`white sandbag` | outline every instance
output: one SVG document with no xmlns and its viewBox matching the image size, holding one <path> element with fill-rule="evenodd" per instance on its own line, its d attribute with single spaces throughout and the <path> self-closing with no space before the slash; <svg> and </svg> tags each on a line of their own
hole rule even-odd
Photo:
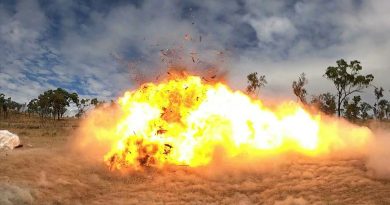
<svg viewBox="0 0 390 205">
<path fill-rule="evenodd" d="M 7 130 L 0 130 L 0 149 L 6 149 L 4 148 L 13 149 L 20 144 L 20 142 L 19 137 L 15 134 L 12 133 Z"/>
</svg>

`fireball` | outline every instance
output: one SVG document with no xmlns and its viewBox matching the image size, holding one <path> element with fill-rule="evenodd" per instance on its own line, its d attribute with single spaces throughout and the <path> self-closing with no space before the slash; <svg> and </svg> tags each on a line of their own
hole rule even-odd
<svg viewBox="0 0 390 205">
<path fill-rule="evenodd" d="M 326 120 L 320 113 L 312 114 L 304 109 L 300 104 L 292 102 L 285 102 L 273 109 L 267 107 L 259 100 L 251 97 L 239 91 L 233 91 L 226 85 L 222 83 L 209 83 L 198 76 L 184 75 L 169 79 L 159 83 L 148 83 L 133 91 L 126 92 L 118 101 L 119 115 L 112 116 L 113 120 L 108 125 L 100 126 L 96 122 L 99 118 L 108 117 L 106 112 L 98 109 L 87 118 L 84 124 L 85 129 L 89 136 L 105 142 L 108 147 L 108 152 L 102 157 L 111 170 L 119 170 L 127 168 L 139 169 L 145 166 L 184 165 L 192 167 L 203 166 L 211 163 L 217 149 L 223 148 L 225 158 L 233 158 L 239 156 L 259 157 L 274 154 L 292 152 L 310 156 L 316 156 L 328 153 L 335 150 L 353 146 L 360 147 L 367 143 L 371 135 L 368 128 L 348 125 L 348 129 L 338 120 Z"/>
</svg>

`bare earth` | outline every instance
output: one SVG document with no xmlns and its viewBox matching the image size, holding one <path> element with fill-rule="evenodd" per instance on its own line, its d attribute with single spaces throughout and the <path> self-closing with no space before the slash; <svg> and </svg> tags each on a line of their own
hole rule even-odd
<svg viewBox="0 0 390 205">
<path fill-rule="evenodd" d="M 185 167 L 171 167 L 163 170 L 149 169 L 142 172 L 135 172 L 124 174 L 109 172 L 105 165 L 99 162 L 92 162 L 70 151 L 67 146 L 68 138 L 77 127 L 77 120 L 66 120 L 58 122 L 48 121 L 42 122 L 24 117 L 19 117 L 6 121 L 0 119 L 0 129 L 7 129 L 19 135 L 24 147 L 10 151 L 0 151 L 0 204 L 134 204 L 390 204 L 390 181 L 373 177 L 367 169 L 363 158 L 323 159 L 300 159 L 284 162 L 272 168 L 255 170 L 220 170 L 216 171 L 215 167 L 196 169 Z"/>
</svg>

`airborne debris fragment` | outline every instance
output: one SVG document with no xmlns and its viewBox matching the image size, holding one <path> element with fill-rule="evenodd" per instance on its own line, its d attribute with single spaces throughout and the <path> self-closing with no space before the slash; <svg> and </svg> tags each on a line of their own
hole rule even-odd
<svg viewBox="0 0 390 205">
<path fill-rule="evenodd" d="M 185 35 L 184 39 L 189 41 L 192 40 L 192 36 L 191 38 L 190 34 L 185 34 Z"/>
<path fill-rule="evenodd" d="M 156 134 L 159 135 L 163 134 L 167 132 L 167 130 L 160 128 L 161 129 L 157 130 Z"/>
<path fill-rule="evenodd" d="M 172 145 L 165 143 L 164 146 L 164 153 L 162 154 L 167 155 L 171 152 L 172 146 Z"/>
<path fill-rule="evenodd" d="M 14 147 L 15 149 L 18 148 L 22 148 L 23 146 L 23 144 L 20 144 Z"/>
</svg>

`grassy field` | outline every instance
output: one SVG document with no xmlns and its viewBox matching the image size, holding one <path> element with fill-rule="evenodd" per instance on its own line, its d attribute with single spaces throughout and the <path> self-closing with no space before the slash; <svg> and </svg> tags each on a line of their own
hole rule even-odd
<svg viewBox="0 0 390 205">
<path fill-rule="evenodd" d="M 37 148 L 42 147 L 50 147 L 54 145 L 63 144 L 71 133 L 78 127 L 78 119 L 64 119 L 59 121 L 50 119 L 41 119 L 35 116 L 30 116 L 22 114 L 14 114 L 7 119 L 0 119 L 0 129 L 6 129 L 14 133 L 18 134 L 23 142 L 24 146 Z"/>
<path fill-rule="evenodd" d="M 266 166 L 260 162 L 249 168 L 235 169 L 233 164 L 227 167 L 211 165 L 210 167 L 193 169 L 186 167 L 170 167 L 163 170 L 148 169 L 144 171 L 124 174 L 110 172 L 103 163 L 89 160 L 71 151 L 67 143 L 78 126 L 78 119 L 66 119 L 59 121 L 47 120 L 21 115 L 14 115 L 8 120 L 0 119 L 0 129 L 6 129 L 19 135 L 24 146 L 18 149 L 0 152 L 0 204 L 132 204 L 390 204 L 390 180 L 373 178 L 366 166 L 364 157 L 312 159 L 306 158 L 296 158 L 276 164 L 270 163 Z M 371 126 L 388 127 L 388 124 L 376 124 Z"/>
</svg>

